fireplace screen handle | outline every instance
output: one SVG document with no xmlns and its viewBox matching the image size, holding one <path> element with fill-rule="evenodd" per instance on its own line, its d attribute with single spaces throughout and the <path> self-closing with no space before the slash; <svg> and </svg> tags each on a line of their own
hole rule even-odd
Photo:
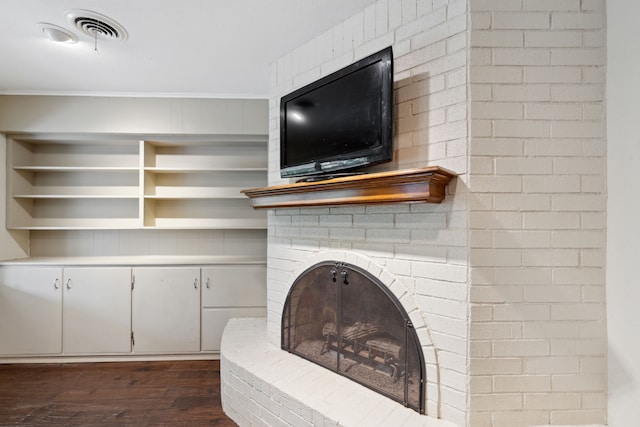
<svg viewBox="0 0 640 427">
<path fill-rule="evenodd" d="M 342 282 L 344 285 L 348 285 L 349 283 L 347 278 L 348 276 L 348 271 L 346 270 L 342 270 L 341 273 L 342 278 Z"/>
<path fill-rule="evenodd" d="M 347 277 L 348 277 L 348 271 L 346 270 L 341 270 L 340 274 L 342 278 L 342 282 L 345 286 L 349 284 Z M 331 269 L 330 271 L 331 277 L 333 282 L 337 282 L 337 273 L 336 269 Z"/>
</svg>

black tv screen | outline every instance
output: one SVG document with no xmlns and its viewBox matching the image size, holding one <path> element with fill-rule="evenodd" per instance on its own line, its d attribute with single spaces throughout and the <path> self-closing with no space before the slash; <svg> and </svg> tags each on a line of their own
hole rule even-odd
<svg viewBox="0 0 640 427">
<path fill-rule="evenodd" d="M 330 175 L 392 160 L 393 62 L 392 48 L 389 47 L 282 97 L 280 107 L 280 168 L 282 177 L 299 177 L 323 175 Z"/>
</svg>

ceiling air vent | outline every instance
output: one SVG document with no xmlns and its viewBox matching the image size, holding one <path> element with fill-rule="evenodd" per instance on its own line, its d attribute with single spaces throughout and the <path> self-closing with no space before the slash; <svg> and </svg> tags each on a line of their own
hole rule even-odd
<svg viewBox="0 0 640 427">
<path fill-rule="evenodd" d="M 98 13 L 86 10 L 71 10 L 66 13 L 67 18 L 77 29 L 93 38 L 97 37 L 108 40 L 118 40 L 123 41 L 128 38 L 128 34 L 124 27 L 112 19 Z"/>
</svg>

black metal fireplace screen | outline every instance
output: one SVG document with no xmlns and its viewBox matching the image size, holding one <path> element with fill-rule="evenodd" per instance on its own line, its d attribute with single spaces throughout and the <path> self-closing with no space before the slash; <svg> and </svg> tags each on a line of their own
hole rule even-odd
<svg viewBox="0 0 640 427">
<path fill-rule="evenodd" d="M 311 266 L 296 279 L 290 290 L 285 303 L 282 320 L 282 349 L 302 357 L 366 386 L 423 414 L 424 410 L 424 357 L 414 328 L 405 310 L 393 293 L 370 273 L 356 266 L 341 262 L 327 261 Z"/>
</svg>

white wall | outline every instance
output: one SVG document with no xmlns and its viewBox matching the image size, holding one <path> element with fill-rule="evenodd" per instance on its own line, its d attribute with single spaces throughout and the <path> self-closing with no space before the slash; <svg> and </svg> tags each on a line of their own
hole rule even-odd
<svg viewBox="0 0 640 427">
<path fill-rule="evenodd" d="M 46 96 L 6 96 L 0 96 L 0 132 L 10 133 L 14 132 L 51 133 L 55 132 L 74 133 L 141 134 L 178 134 L 183 135 L 214 134 L 221 135 L 225 134 L 264 135 L 267 128 L 267 118 L 265 114 L 266 100 L 254 99 L 203 99 L 157 98 L 100 97 Z"/>
<path fill-rule="evenodd" d="M 608 168 L 607 300 L 609 361 L 608 365 L 609 375 L 609 426 L 614 427 L 624 427 L 637 424 L 640 417 L 640 335 L 637 328 L 640 324 L 640 288 L 636 269 L 640 252 L 640 223 L 637 218 L 640 205 L 638 185 L 640 153 L 640 29 L 638 22 L 640 3 L 624 0 L 609 0 L 607 4 L 608 28 L 607 108 Z"/>
<path fill-rule="evenodd" d="M 4 135 L 0 133 L 0 244 L 0 260 L 7 259 L 17 259 L 27 257 L 29 252 L 29 234 L 25 231 L 8 231 L 4 225 L 6 221 L 6 173 L 4 173 L 4 165 L 6 165 L 6 139 Z"/>
</svg>

